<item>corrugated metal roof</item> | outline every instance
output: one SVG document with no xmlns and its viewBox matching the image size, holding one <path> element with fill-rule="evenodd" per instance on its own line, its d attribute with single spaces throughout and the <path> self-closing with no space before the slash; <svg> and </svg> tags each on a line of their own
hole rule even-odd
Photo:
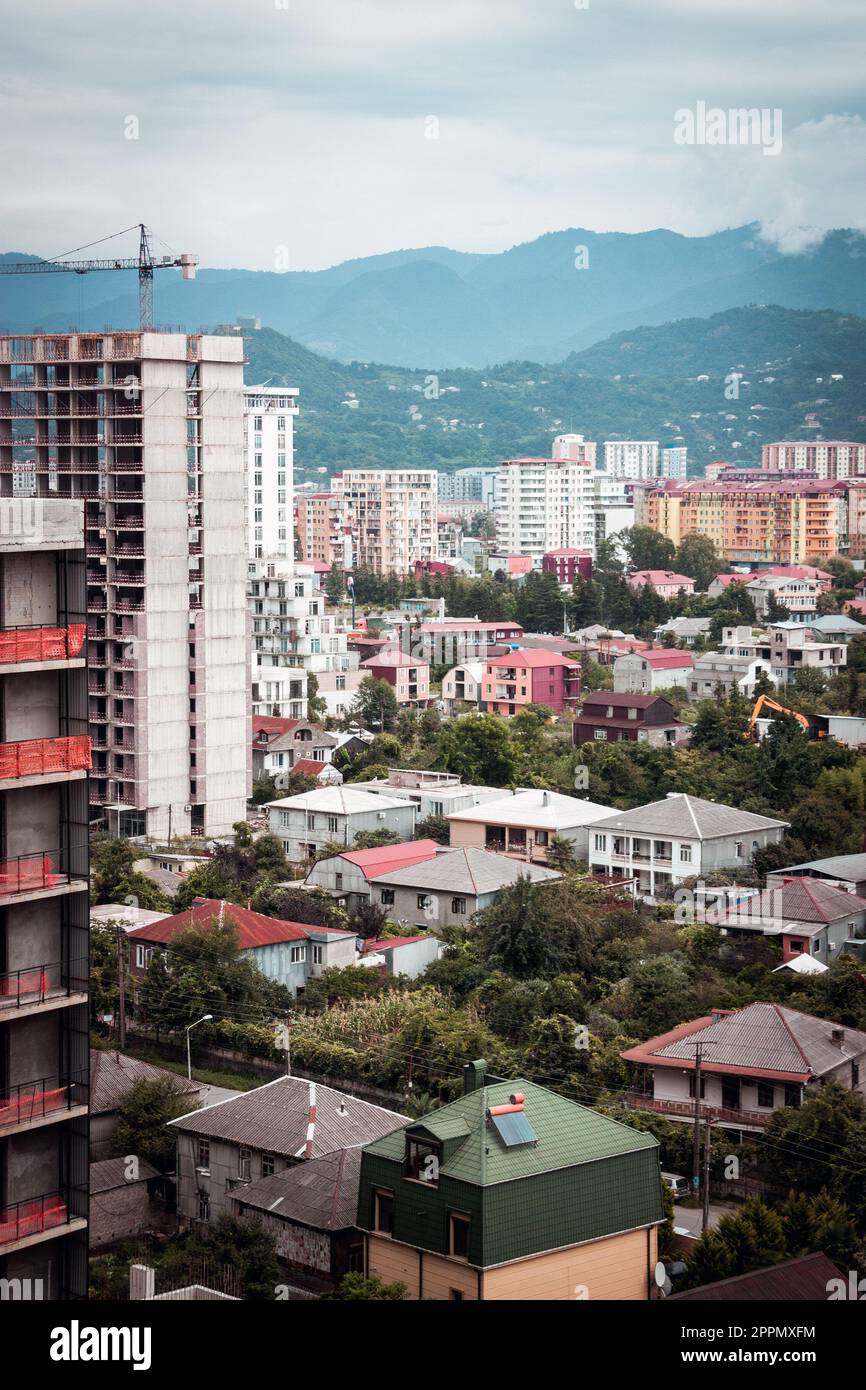
<svg viewBox="0 0 866 1390">
<path fill-rule="evenodd" d="M 125 1156 L 111 1158 L 90 1164 L 89 1175 L 89 1188 L 91 1195 L 122 1188 L 128 1189 L 132 1182 L 144 1182 L 160 1176 L 157 1170 L 144 1158 L 136 1158 L 138 1176 L 132 1180 L 129 1176 L 129 1158 Z"/>
<path fill-rule="evenodd" d="M 300 1163 L 246 1186 L 236 1189 L 233 1195 L 238 1206 L 249 1207 L 269 1215 L 319 1230 L 338 1231 L 355 1226 L 362 1147 L 357 1145 L 339 1149 L 329 1154 Z"/>
<path fill-rule="evenodd" d="M 203 1090 L 203 1086 L 177 1074 L 136 1058 L 114 1051 L 90 1049 L 90 1114 L 95 1115 L 115 1111 L 125 1099 L 132 1087 L 139 1081 L 169 1080 L 178 1092 L 193 1097 Z"/>
<path fill-rule="evenodd" d="M 366 1146 L 367 1151 L 396 1160 L 403 1159 L 406 1134 L 418 1126 L 441 1139 L 453 1139 L 455 1119 L 463 1121 L 468 1131 L 464 1139 L 440 1165 L 441 1174 L 483 1187 L 658 1146 L 654 1136 L 619 1123 L 531 1082 L 519 1078 L 485 1086 Z M 487 1108 L 507 1103 L 511 1094 L 519 1091 L 525 1095 L 525 1114 L 537 1137 L 537 1144 L 508 1149 L 486 1118 Z"/>
<path fill-rule="evenodd" d="M 247 950 L 288 941 L 308 940 L 312 932 L 335 938 L 352 936 L 351 932 L 272 918 L 232 903 L 215 900 L 202 900 L 183 912 L 128 932 L 129 937 L 166 945 L 175 934 L 191 927 L 208 928 L 221 919 L 237 929 L 239 950 Z"/>
<path fill-rule="evenodd" d="M 787 828 L 788 822 L 758 815 L 682 793 L 674 793 L 661 800 L 614 815 L 597 825 L 598 830 L 620 830 L 656 836 L 665 835 L 686 839 L 708 839 L 774 828 Z"/>
<path fill-rule="evenodd" d="M 470 808 L 450 813 L 446 818 L 450 821 L 463 821 L 495 825 L 508 825 L 557 830 L 593 824 L 612 814 L 611 808 L 551 791 L 525 789 L 498 800 L 482 803 Z"/>
<path fill-rule="evenodd" d="M 702 1286 L 670 1297 L 671 1301 L 772 1301 L 782 1303 L 793 1301 L 827 1302 L 829 1281 L 840 1277 L 839 1270 L 822 1251 L 806 1256 Z"/>
<path fill-rule="evenodd" d="M 856 881 L 866 880 L 866 853 L 857 853 L 847 855 L 833 856 L 806 862 L 780 869 L 774 873 L 774 877 L 789 875 L 810 869 L 827 877 Z"/>
<path fill-rule="evenodd" d="M 437 841 L 429 839 L 408 842 L 355 851 L 347 851 L 336 857 L 346 860 L 361 869 L 366 879 L 370 879 L 384 872 L 429 860 L 435 857 L 440 847 Z"/>
<path fill-rule="evenodd" d="M 444 851 L 432 858 L 408 867 L 379 872 L 375 876 L 375 882 L 412 888 L 429 889 L 476 896 L 498 891 L 521 877 L 529 877 L 533 882 L 558 879 L 562 876 L 558 872 L 481 849 L 462 847 Z"/>
<path fill-rule="evenodd" d="M 241 1095 L 171 1121 L 170 1125 L 179 1130 L 290 1157 L 297 1156 L 304 1146 L 309 1118 L 310 1084 L 300 1078 L 284 1077 Z M 325 1086 L 316 1084 L 317 1115 L 313 1151 L 315 1157 L 340 1148 L 366 1143 L 404 1124 L 405 1116 Z"/>
</svg>

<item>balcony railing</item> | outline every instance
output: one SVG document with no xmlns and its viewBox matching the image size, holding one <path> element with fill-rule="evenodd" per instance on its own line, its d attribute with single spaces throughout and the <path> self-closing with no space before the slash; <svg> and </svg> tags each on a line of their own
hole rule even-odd
<svg viewBox="0 0 866 1390">
<path fill-rule="evenodd" d="M 0 780 L 13 779 L 55 773 L 64 773 L 89 769 L 91 764 L 91 748 L 89 735 L 27 740 L 0 744 Z"/>
<path fill-rule="evenodd" d="M 63 962 L 53 962 L 0 974 L 0 1018 L 4 1009 L 16 1008 L 25 1005 L 40 1004 L 87 991 L 88 962 L 85 956 L 71 963 L 68 969 Z"/>
<path fill-rule="evenodd" d="M 755 1126 L 766 1127 L 773 1115 L 772 1109 L 756 1111 L 744 1109 L 709 1105 L 703 1101 L 699 1104 L 699 1114 L 701 1118 L 715 1120 L 724 1124 Z M 630 1092 L 625 1095 L 625 1103 L 630 1108 L 651 1111 L 665 1115 L 678 1116 L 690 1119 L 695 1115 L 694 1100 L 680 1101 L 646 1096 L 637 1092 Z"/>
<path fill-rule="evenodd" d="M 65 627 L 17 626 L 0 630 L 0 664 L 62 660 L 82 656 L 86 632 L 85 623 L 75 623 Z"/>
<path fill-rule="evenodd" d="M 0 1247 L 66 1224 L 70 1219 L 68 1203 L 60 1192 L 55 1192 L 29 1200 L 15 1203 L 5 1208 L 0 1208 Z"/>
<path fill-rule="evenodd" d="M 83 1071 L 79 1073 L 44 1077 L 16 1085 L 0 1093 L 0 1135 L 5 1128 L 31 1122 L 88 1104 L 88 1073 Z"/>
<path fill-rule="evenodd" d="M 87 881 L 87 875 L 84 871 L 76 872 L 69 867 L 69 850 L 42 851 L 0 860 L 0 900 L 6 896 L 50 889 L 76 881 Z M 82 853 L 82 862 L 87 863 L 86 844 L 77 847 Z"/>
</svg>

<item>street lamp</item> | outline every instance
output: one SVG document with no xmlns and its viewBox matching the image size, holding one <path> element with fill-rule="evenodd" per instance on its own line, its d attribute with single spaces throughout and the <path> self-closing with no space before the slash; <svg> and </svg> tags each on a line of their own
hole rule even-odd
<svg viewBox="0 0 866 1390">
<path fill-rule="evenodd" d="M 188 1073 L 188 1080 L 191 1081 L 191 1063 L 190 1040 L 190 1033 L 192 1028 L 205 1021 L 212 1021 L 213 1015 L 207 1014 L 192 1024 L 187 1027 L 186 1032 L 187 1053 Z"/>
</svg>

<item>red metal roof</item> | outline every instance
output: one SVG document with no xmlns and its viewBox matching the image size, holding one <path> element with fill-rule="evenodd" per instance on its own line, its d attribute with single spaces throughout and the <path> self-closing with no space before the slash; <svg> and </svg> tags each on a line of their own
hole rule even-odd
<svg viewBox="0 0 866 1390">
<path fill-rule="evenodd" d="M 411 944 L 424 940 L 431 940 L 430 934 L 422 934 L 410 937 L 388 938 L 366 941 L 361 954 L 377 952 Z"/>
<path fill-rule="evenodd" d="M 284 734 L 303 721 L 299 719 L 254 715 L 252 715 L 252 732 L 253 740 L 256 741 L 262 733 L 273 734 Z"/>
<path fill-rule="evenodd" d="M 221 917 L 237 928 L 240 950 L 287 941 L 309 939 L 311 932 L 318 934 L 323 932 L 336 937 L 350 936 L 349 932 L 272 918 L 232 903 L 206 899 L 197 901 L 190 909 L 152 924 L 131 930 L 127 936 L 158 944 L 167 944 L 176 933 L 192 927 L 208 927 Z"/>
<path fill-rule="evenodd" d="M 523 666 L 529 668 L 560 666 L 579 669 L 579 663 L 555 651 L 545 649 L 520 647 L 488 660 L 487 665 L 493 667 Z"/>
<path fill-rule="evenodd" d="M 676 649 L 664 649 L 655 651 L 648 650 L 639 654 L 651 667 L 661 669 L 680 667 L 691 667 L 695 664 L 693 657 L 690 653 Z"/>
<path fill-rule="evenodd" d="M 393 668 L 428 667 L 430 663 L 422 657 L 411 657 L 398 648 L 392 647 L 378 652 L 360 663 L 364 668 L 379 669 L 377 668 L 389 669 Z"/>
<path fill-rule="evenodd" d="M 431 839 L 424 839 L 413 841 L 356 851 L 347 851 L 340 856 L 360 868 L 367 879 L 390 871 L 397 868 L 406 867 L 434 858 L 439 848 L 437 842 Z"/>
<path fill-rule="evenodd" d="M 291 771 L 314 777 L 321 773 L 328 764 L 323 761 L 312 759 L 300 759 L 294 763 Z"/>
</svg>

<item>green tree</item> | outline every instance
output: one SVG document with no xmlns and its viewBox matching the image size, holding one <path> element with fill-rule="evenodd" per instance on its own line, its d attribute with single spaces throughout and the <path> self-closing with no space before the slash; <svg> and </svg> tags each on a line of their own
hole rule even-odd
<svg viewBox="0 0 866 1390">
<path fill-rule="evenodd" d="M 393 688 L 387 681 L 366 675 L 359 684 L 349 712 L 350 721 L 370 730 L 391 731 L 396 726 L 398 709 L 397 699 Z"/>
<path fill-rule="evenodd" d="M 547 866 L 564 874 L 570 873 L 576 870 L 578 863 L 574 848 L 574 843 L 565 836 L 555 835 L 551 838 L 547 851 Z"/>
<path fill-rule="evenodd" d="M 349 919 L 349 928 L 358 936 L 368 939 L 380 939 L 389 920 L 386 912 L 376 903 L 369 899 L 361 901 Z"/>
<path fill-rule="evenodd" d="M 307 677 L 307 718 L 311 721 L 323 721 L 327 716 L 327 702 L 319 693 L 319 686 L 316 674 L 308 670 Z"/>
<path fill-rule="evenodd" d="M 408 1287 L 402 1282 L 387 1283 L 375 1276 L 365 1276 L 360 1273 L 353 1272 L 345 1275 L 333 1298 L 342 1301 L 404 1301 L 408 1294 Z"/>
<path fill-rule="evenodd" d="M 676 551 L 673 543 L 652 527 L 644 526 L 634 526 L 623 533 L 622 541 L 628 558 L 629 567 L 633 570 L 672 569 Z"/>
<path fill-rule="evenodd" d="M 174 1132 L 166 1128 L 169 1121 L 200 1108 L 198 1099 L 185 1090 L 175 1077 L 167 1075 L 156 1079 L 141 1079 L 135 1082 L 119 1105 L 117 1123 L 112 1139 L 112 1145 L 115 1157 L 130 1155 L 146 1159 L 163 1173 L 174 1169 L 176 1144 Z"/>
<path fill-rule="evenodd" d="M 443 845 L 449 844 L 450 838 L 450 826 L 446 816 L 439 815 L 431 815 L 416 822 L 414 834 L 416 840 L 427 839 L 432 839 Z"/>
<path fill-rule="evenodd" d="M 439 741 L 439 762 L 443 769 L 459 774 L 465 782 L 500 787 L 506 787 L 516 779 L 519 762 L 519 753 L 512 739 L 506 721 L 493 714 L 469 714 L 447 723 L 443 729 Z"/>
<path fill-rule="evenodd" d="M 520 979 L 534 978 L 551 972 L 554 959 L 540 902 L 529 879 L 521 875 L 516 882 L 501 891 L 495 903 L 481 911 L 476 919 L 481 956 L 488 966 Z"/>
<path fill-rule="evenodd" d="M 698 532 L 692 532 L 684 537 L 676 552 L 674 569 L 695 579 L 696 588 L 700 591 L 705 592 L 715 577 L 724 567 L 722 559 L 710 538 Z"/>
</svg>

